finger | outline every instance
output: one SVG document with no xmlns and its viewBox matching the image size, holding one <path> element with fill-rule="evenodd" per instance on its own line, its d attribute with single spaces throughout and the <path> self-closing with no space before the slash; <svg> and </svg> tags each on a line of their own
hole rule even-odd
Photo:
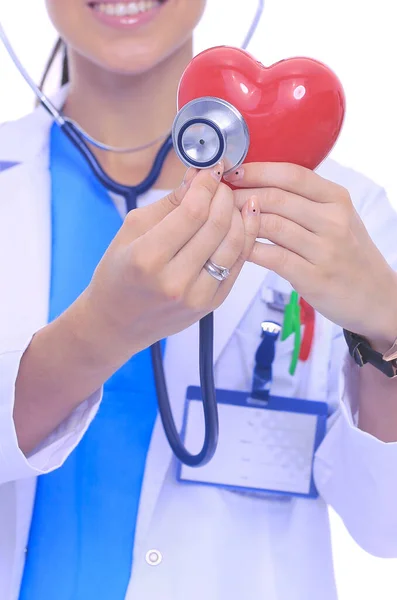
<svg viewBox="0 0 397 600">
<path fill-rule="evenodd" d="M 222 282 L 216 293 L 215 300 L 215 306 L 219 306 L 228 295 L 241 271 L 244 264 L 250 257 L 257 239 L 259 236 L 260 218 L 259 201 L 257 196 L 253 194 L 247 202 L 242 211 L 244 227 L 244 244 L 242 252 L 233 266 L 230 270 L 230 274 L 229 278 Z"/>
<path fill-rule="evenodd" d="M 259 197 L 254 194 L 249 199 L 243 209 L 242 213 L 244 222 L 245 238 L 245 243 L 241 259 L 244 263 L 251 254 L 254 245 L 259 235 L 261 219 Z"/>
<path fill-rule="evenodd" d="M 130 211 L 125 218 L 124 226 L 119 235 L 119 239 L 125 238 L 126 243 L 130 243 L 132 239 L 136 239 L 144 234 L 160 222 L 169 214 L 179 206 L 185 197 L 191 185 L 193 180 L 199 172 L 197 169 L 189 168 L 186 172 L 182 183 L 178 188 L 159 200 L 147 206 Z"/>
<path fill-rule="evenodd" d="M 181 204 L 184 199 L 194 180 L 200 172 L 199 170 L 191 167 L 186 172 L 183 180 L 179 188 L 169 193 L 158 202 L 145 207 L 148 209 L 148 213 L 152 219 L 152 223 L 161 221 L 171 212 Z"/>
<path fill-rule="evenodd" d="M 323 178 L 319 175 L 311 170 L 297 165 L 286 163 L 247 163 L 235 171 L 225 176 L 224 180 L 234 185 L 232 186 L 244 188 L 273 187 L 305 197 L 315 202 L 325 203 L 334 202 L 336 198 L 340 197 L 341 193 L 348 195 L 346 190 L 340 186 Z"/>
<path fill-rule="evenodd" d="M 295 253 L 305 259 L 315 264 L 321 253 L 321 238 L 297 224 L 283 217 L 272 214 L 261 214 L 259 233 L 259 237 L 269 241 Z"/>
<path fill-rule="evenodd" d="M 244 223 L 240 211 L 234 209 L 231 226 L 229 232 L 211 256 L 206 258 L 196 279 L 196 284 L 197 290 L 195 293 L 196 297 L 204 296 L 212 302 L 215 295 L 223 282 L 218 280 L 211 275 L 203 268 L 208 259 L 216 265 L 227 268 L 231 272 L 235 264 L 240 262 L 240 258 L 244 248 L 245 238 Z M 226 281 L 231 277 L 229 276 Z"/>
<path fill-rule="evenodd" d="M 219 190 L 223 187 L 224 193 L 229 191 L 226 185 L 220 183 L 224 168 L 222 162 L 212 170 L 202 170 L 194 177 L 180 205 L 160 222 L 149 230 L 136 241 L 136 252 L 141 248 L 146 252 L 147 261 L 151 264 L 155 262 L 159 268 L 169 263 L 178 252 L 185 246 L 210 219 L 213 204 Z M 218 214 L 221 210 L 221 204 L 218 208 Z M 217 215 L 218 220 L 222 220 L 221 216 Z"/>
<path fill-rule="evenodd" d="M 233 224 L 236 225 L 236 218 L 242 222 L 241 214 L 234 205 L 234 199 L 233 194 L 229 188 L 225 185 L 221 183 L 212 201 L 209 214 L 205 223 L 177 254 L 173 258 L 165 268 L 164 273 L 165 278 L 173 277 L 188 285 L 197 279 L 201 272 L 205 263 L 214 253 L 228 234 L 232 226 L 232 219 L 234 218 Z M 230 237 L 234 235 L 235 229 L 229 235 L 229 245 L 235 243 L 237 246 L 238 240 L 231 240 Z"/>
<path fill-rule="evenodd" d="M 197 279 L 193 284 L 189 295 L 191 299 L 190 304 L 198 308 L 212 306 L 214 310 L 224 301 L 234 284 L 243 266 L 245 259 L 249 257 L 258 234 L 260 217 L 258 200 L 254 195 L 243 209 L 242 214 L 235 208 L 230 231 L 210 259 L 216 265 L 228 268 L 230 273 L 227 279 L 223 281 L 219 281 L 211 275 L 203 268 Z"/>
<path fill-rule="evenodd" d="M 327 229 L 327 222 L 324 214 L 323 207 L 301 196 L 276 188 L 259 188 L 254 190 L 250 189 L 242 189 L 234 191 L 236 204 L 238 208 L 242 208 L 253 193 L 259 198 L 260 212 L 267 214 L 272 214 L 289 219 L 297 224 L 314 233 L 320 233 Z"/>
<path fill-rule="evenodd" d="M 290 282 L 298 294 L 301 287 L 300 282 L 304 280 L 306 287 L 310 286 L 310 282 L 315 274 L 315 267 L 310 263 L 301 257 L 291 251 L 279 246 L 256 241 L 254 245 L 253 250 L 248 260 L 278 274 L 282 278 Z"/>
</svg>

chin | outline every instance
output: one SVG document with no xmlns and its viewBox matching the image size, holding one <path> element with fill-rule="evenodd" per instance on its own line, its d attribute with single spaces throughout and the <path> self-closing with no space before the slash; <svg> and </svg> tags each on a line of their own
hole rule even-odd
<svg viewBox="0 0 397 600">
<path fill-rule="evenodd" d="M 104 0 L 100 2 L 89 0 L 47 0 L 49 13 L 55 27 L 66 44 L 71 50 L 107 71 L 132 75 L 148 71 L 161 63 L 187 46 L 192 37 L 194 29 L 200 20 L 205 8 L 206 0 L 140 0 L 120 2 L 113 0 Z"/>
<path fill-rule="evenodd" d="M 178 53 L 185 44 L 177 45 L 165 45 L 159 49 L 159 43 L 151 44 L 147 43 L 138 45 L 124 44 L 120 44 L 117 48 L 113 47 L 111 51 L 88 52 L 86 55 L 88 59 L 99 67 L 105 72 L 130 76 L 139 75 L 150 71 L 154 69 L 174 54 Z"/>
</svg>

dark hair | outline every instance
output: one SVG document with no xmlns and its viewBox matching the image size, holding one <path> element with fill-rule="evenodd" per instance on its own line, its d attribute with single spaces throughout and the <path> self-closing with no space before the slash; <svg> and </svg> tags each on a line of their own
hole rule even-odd
<svg viewBox="0 0 397 600">
<path fill-rule="evenodd" d="M 45 68 L 39 87 L 42 92 L 47 79 L 47 78 L 52 67 L 56 59 L 61 52 L 62 55 L 62 67 L 61 78 L 60 82 L 62 86 L 69 82 L 69 73 L 68 60 L 67 56 L 66 47 L 62 39 L 59 37 L 52 51 Z"/>
</svg>

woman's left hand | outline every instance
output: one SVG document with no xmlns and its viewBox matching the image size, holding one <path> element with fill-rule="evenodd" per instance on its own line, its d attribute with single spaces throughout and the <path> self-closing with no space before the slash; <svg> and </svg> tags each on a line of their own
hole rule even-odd
<svg viewBox="0 0 397 600">
<path fill-rule="evenodd" d="M 237 174 L 230 175 L 224 178 L 236 188 L 235 193 L 238 206 L 242 207 L 253 193 L 258 196 L 261 209 L 261 223 L 259 236 L 273 243 L 256 242 L 249 260 L 275 272 L 288 281 L 305 300 L 326 317 L 342 327 L 364 336 L 385 351 L 397 336 L 397 275 L 387 263 L 371 239 L 352 202 L 347 190 L 309 170 L 295 165 L 279 163 L 252 163 L 241 166 Z"/>
</svg>

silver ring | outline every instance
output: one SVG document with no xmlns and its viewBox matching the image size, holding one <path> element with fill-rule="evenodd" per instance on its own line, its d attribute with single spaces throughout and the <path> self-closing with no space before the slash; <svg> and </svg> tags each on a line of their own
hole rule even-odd
<svg viewBox="0 0 397 600">
<path fill-rule="evenodd" d="M 230 274 L 230 270 L 227 268 L 216 264 L 210 260 L 209 260 L 205 263 L 204 267 L 208 274 L 212 276 L 214 278 L 219 281 L 223 281 L 228 278 Z"/>
</svg>

